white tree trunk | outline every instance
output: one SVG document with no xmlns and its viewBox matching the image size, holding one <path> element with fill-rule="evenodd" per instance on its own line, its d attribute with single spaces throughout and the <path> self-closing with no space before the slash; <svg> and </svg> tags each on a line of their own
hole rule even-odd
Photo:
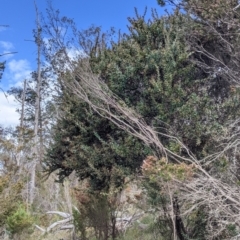
<svg viewBox="0 0 240 240">
<path fill-rule="evenodd" d="M 36 19 L 37 29 L 37 36 L 35 36 L 35 41 L 37 45 L 37 72 L 36 91 L 35 89 L 36 96 L 35 111 L 34 132 L 34 139 L 32 153 L 32 157 L 33 157 L 31 170 L 30 177 L 29 199 L 29 203 L 32 204 L 34 199 L 35 191 L 36 170 L 36 167 L 39 161 L 38 142 L 38 131 L 39 125 L 40 105 L 40 100 L 41 80 L 41 29 L 39 20 L 39 16 L 37 7 L 35 2 L 36 14 L 37 21 Z"/>
<path fill-rule="evenodd" d="M 21 111 L 20 126 L 20 130 L 18 140 L 18 146 L 16 158 L 17 165 L 20 169 L 19 170 L 21 173 L 21 167 L 22 169 L 21 162 L 22 151 L 23 141 L 23 130 L 24 122 L 23 124 L 24 119 L 25 103 L 26 87 L 26 78 L 24 81 L 24 85 L 22 94 L 21 99 Z"/>
</svg>

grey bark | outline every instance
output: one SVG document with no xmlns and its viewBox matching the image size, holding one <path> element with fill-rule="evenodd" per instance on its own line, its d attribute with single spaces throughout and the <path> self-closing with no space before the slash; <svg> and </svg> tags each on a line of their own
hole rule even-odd
<svg viewBox="0 0 240 240">
<path fill-rule="evenodd" d="M 35 191 L 36 171 L 36 167 L 39 162 L 39 157 L 38 146 L 39 142 L 38 137 L 39 119 L 40 113 L 40 100 L 41 80 L 42 82 L 41 75 L 41 30 L 39 18 L 38 9 L 35 2 L 36 15 L 37 35 L 35 38 L 35 40 L 37 47 L 37 72 L 36 91 L 35 89 L 36 96 L 35 111 L 34 132 L 34 137 L 32 153 L 33 160 L 32 161 L 32 166 L 30 176 L 29 200 L 29 203 L 32 204 L 34 199 Z"/>
</svg>

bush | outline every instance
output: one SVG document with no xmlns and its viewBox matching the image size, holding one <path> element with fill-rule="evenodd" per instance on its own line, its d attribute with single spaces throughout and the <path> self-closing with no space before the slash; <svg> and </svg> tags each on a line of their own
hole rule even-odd
<svg viewBox="0 0 240 240">
<path fill-rule="evenodd" d="M 18 233 L 22 232 L 25 229 L 27 229 L 31 227 L 33 222 L 33 220 L 29 213 L 28 213 L 22 205 L 20 205 L 16 211 L 8 217 L 6 221 L 7 229 L 12 235 Z"/>
<path fill-rule="evenodd" d="M 19 181 L 15 183 L 10 180 L 11 179 L 11 175 L 9 173 L 8 175 L 0 176 L 0 227 L 4 226 L 6 224 L 6 220 L 8 216 L 12 215 L 18 208 L 18 202 L 21 202 L 22 200 L 21 194 L 20 194 L 22 190 L 23 184 L 21 181 Z"/>
</svg>

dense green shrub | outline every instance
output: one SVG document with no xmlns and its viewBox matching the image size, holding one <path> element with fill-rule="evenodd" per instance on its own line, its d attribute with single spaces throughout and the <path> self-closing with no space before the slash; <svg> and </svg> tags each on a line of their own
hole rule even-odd
<svg viewBox="0 0 240 240">
<path fill-rule="evenodd" d="M 11 215 L 7 217 L 6 222 L 7 229 L 12 235 L 20 233 L 25 229 L 27 229 L 31 227 L 33 223 L 33 220 L 29 213 L 26 210 L 23 205 L 19 205 L 19 206 Z"/>
</svg>

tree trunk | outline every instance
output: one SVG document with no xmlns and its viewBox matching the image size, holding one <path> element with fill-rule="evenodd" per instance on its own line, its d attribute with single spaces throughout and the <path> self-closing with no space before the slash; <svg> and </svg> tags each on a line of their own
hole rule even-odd
<svg viewBox="0 0 240 240">
<path fill-rule="evenodd" d="M 35 2 L 36 14 L 37 21 L 36 19 L 37 29 L 37 34 L 35 37 L 35 41 L 37 45 L 37 74 L 36 91 L 35 89 L 36 96 L 35 111 L 34 132 L 34 140 L 33 144 L 34 144 L 32 152 L 33 161 L 32 164 L 30 180 L 30 186 L 29 195 L 30 193 L 29 199 L 29 203 L 32 204 L 34 199 L 36 174 L 36 167 L 39 162 L 38 141 L 38 130 L 39 126 L 40 106 L 40 100 L 41 80 L 41 29 L 39 21 L 39 16 L 37 7 Z"/>
<path fill-rule="evenodd" d="M 18 149 L 19 147 L 16 158 L 17 166 L 18 167 L 20 172 L 21 172 L 21 168 L 22 168 L 21 164 L 20 160 L 21 162 L 22 149 L 21 149 L 23 145 L 23 140 L 24 142 L 23 135 L 24 119 L 25 103 L 26 87 L 26 78 L 24 81 L 24 85 L 22 94 L 21 99 L 21 111 L 20 126 L 20 130 L 18 140 Z"/>
<path fill-rule="evenodd" d="M 184 240 L 188 239 L 185 237 L 187 237 L 187 233 L 184 226 L 182 219 L 180 215 L 180 211 L 178 201 L 178 199 L 176 195 L 173 200 L 173 206 L 175 217 L 175 226 L 177 235 L 179 239 L 180 240 Z"/>
</svg>

